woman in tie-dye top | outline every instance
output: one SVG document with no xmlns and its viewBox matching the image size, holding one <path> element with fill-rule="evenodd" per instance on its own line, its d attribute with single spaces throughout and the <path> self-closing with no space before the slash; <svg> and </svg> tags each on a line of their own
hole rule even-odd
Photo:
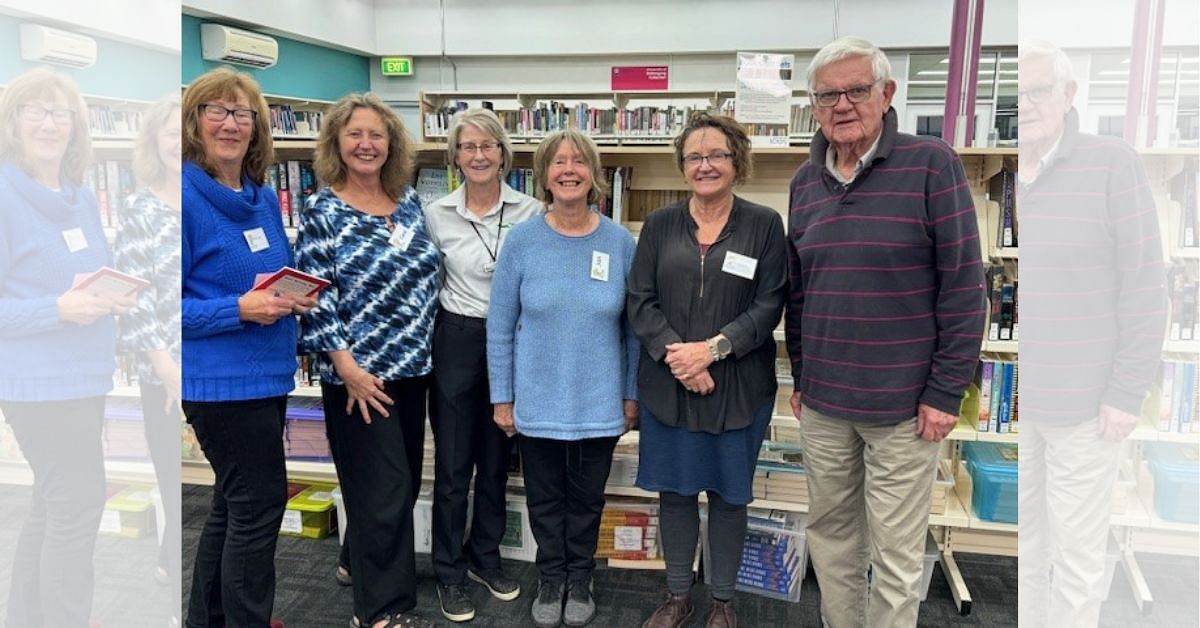
<svg viewBox="0 0 1200 628">
<path fill-rule="evenodd" d="M 353 574 L 354 624 L 374 627 L 431 625 L 408 612 L 416 605 L 413 506 L 420 487 L 428 373 L 431 368 L 430 348 L 436 307 L 440 255 L 427 233 L 419 199 L 408 183 L 412 173 L 412 144 L 398 116 L 374 95 L 348 94 L 330 108 L 318 140 L 314 168 L 324 187 L 307 201 L 297 246 L 298 268 L 334 282 L 319 296 L 319 305 L 301 320 L 301 350 L 318 354 L 327 434 L 346 504 L 349 573 Z"/>
</svg>

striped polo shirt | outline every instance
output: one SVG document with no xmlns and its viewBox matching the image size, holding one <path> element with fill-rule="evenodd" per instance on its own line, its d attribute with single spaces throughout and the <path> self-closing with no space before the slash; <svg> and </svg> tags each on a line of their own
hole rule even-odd
<svg viewBox="0 0 1200 628">
<path fill-rule="evenodd" d="M 866 423 L 894 424 L 914 417 L 920 403 L 955 415 L 976 368 L 984 326 L 986 298 L 975 209 L 963 167 L 955 152 L 941 140 L 898 133 L 896 112 L 888 109 L 877 151 L 869 165 L 849 184 L 838 182 L 824 166 L 829 143 L 820 132 L 814 137 L 809 160 L 799 168 L 791 183 L 789 207 L 789 296 L 785 325 L 795 387 L 805 405 L 828 416 Z"/>
</svg>

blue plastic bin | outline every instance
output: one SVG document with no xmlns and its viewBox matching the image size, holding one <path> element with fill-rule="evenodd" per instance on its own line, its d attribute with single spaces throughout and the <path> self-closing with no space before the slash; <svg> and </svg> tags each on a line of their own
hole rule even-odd
<svg viewBox="0 0 1200 628">
<path fill-rule="evenodd" d="M 972 479 L 972 507 L 977 517 L 987 521 L 1006 523 L 1016 523 L 1018 516 L 1018 483 L 1017 446 L 988 442 L 965 442 L 963 446 L 963 455 Z"/>
<path fill-rule="evenodd" d="M 1154 479 L 1154 508 L 1159 517 L 1166 521 L 1185 523 L 1200 523 L 1200 449 L 1195 445 L 1176 443 L 1147 443 L 1144 450 L 1144 455 L 1150 466 Z"/>
</svg>

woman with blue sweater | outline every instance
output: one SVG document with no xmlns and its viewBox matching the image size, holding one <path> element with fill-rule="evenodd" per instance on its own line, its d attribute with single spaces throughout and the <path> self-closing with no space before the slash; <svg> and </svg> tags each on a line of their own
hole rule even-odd
<svg viewBox="0 0 1200 628">
<path fill-rule="evenodd" d="M 106 497 L 101 435 L 106 393 L 112 388 L 116 334 L 114 315 L 130 305 L 71 288 L 76 275 L 93 272 L 110 262 L 95 196 L 80 184 L 91 151 L 86 107 L 73 80 L 42 68 L 14 79 L 0 97 L 0 357 L 0 412 L 12 430 L 34 476 L 32 506 L 16 544 L 7 612 L 7 626 L 88 626 L 92 599 L 94 545 Z"/>
<path fill-rule="evenodd" d="M 571 129 L 545 137 L 533 157 L 537 196 L 549 205 L 547 213 L 516 226 L 508 236 L 496 267 L 487 324 L 488 369 L 495 423 L 508 433 L 519 433 L 531 527 L 538 545 L 539 590 L 530 610 L 536 626 L 583 626 L 595 613 L 592 579 L 606 484 L 617 439 L 637 423 L 636 370 L 639 346 L 624 316 L 625 282 L 635 251 L 634 239 L 624 228 L 589 208 L 605 194 L 598 153 L 591 139 Z"/>
<path fill-rule="evenodd" d="M 182 407 L 215 474 L 212 506 L 198 545 L 186 623 L 191 628 L 229 626 L 261 628 L 269 625 L 275 586 L 274 550 L 286 503 L 286 482 L 282 436 L 287 394 L 293 389 L 296 367 L 297 324 L 294 316 L 314 306 L 315 299 L 252 289 L 257 275 L 274 272 L 293 262 L 275 193 L 264 185 L 267 164 L 272 155 L 268 108 L 257 84 L 247 75 L 223 67 L 202 75 L 188 87 L 183 97 L 182 266 Z"/>
<path fill-rule="evenodd" d="M 301 349 L 317 354 L 327 435 L 345 500 L 347 519 L 345 551 L 353 590 L 353 626 L 365 628 L 422 628 L 433 625 L 410 612 L 417 604 L 413 509 L 421 483 L 426 399 L 441 255 L 429 237 L 417 193 L 409 184 L 413 168 L 411 141 L 399 117 L 374 94 L 349 94 L 326 111 L 313 166 L 324 187 L 307 200 L 298 241 L 298 268 L 334 281 L 319 295 L 320 306 L 302 318 Z"/>
</svg>

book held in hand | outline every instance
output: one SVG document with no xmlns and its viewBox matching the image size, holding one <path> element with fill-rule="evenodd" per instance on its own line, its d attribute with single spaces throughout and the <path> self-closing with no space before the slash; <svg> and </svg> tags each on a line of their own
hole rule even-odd
<svg viewBox="0 0 1200 628">
<path fill-rule="evenodd" d="M 85 290 L 96 295 L 112 299 L 119 299 L 132 296 L 150 284 L 148 281 L 122 272 L 107 266 L 105 266 L 91 273 L 76 275 L 71 290 L 76 291 Z"/>
<path fill-rule="evenodd" d="M 285 294 L 312 297 L 331 284 L 328 280 L 303 272 L 291 267 L 284 267 L 275 272 L 259 274 L 256 278 L 253 290 L 273 290 L 281 294 Z"/>
</svg>

